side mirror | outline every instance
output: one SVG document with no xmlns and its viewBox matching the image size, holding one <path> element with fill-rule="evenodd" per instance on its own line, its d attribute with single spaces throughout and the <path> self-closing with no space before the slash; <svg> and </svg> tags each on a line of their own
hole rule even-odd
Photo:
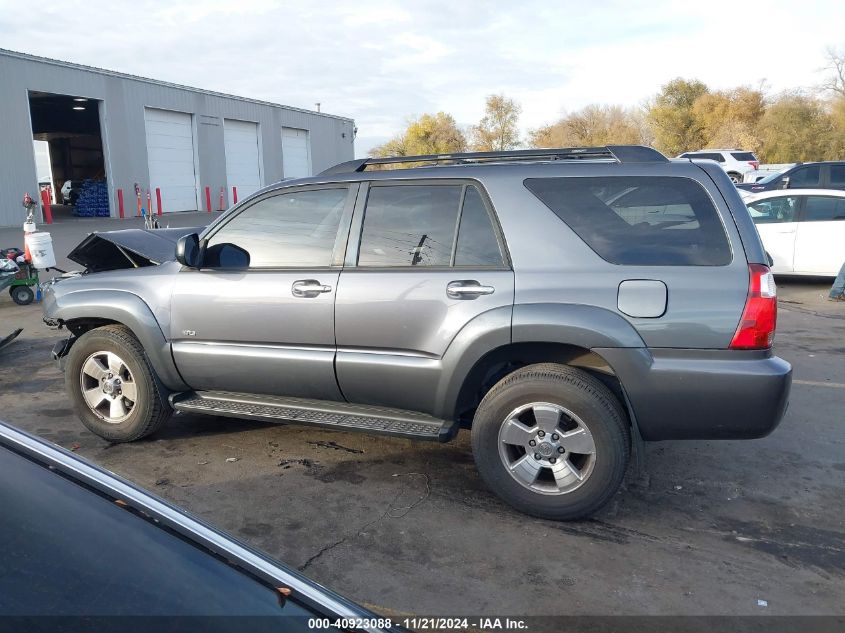
<svg viewBox="0 0 845 633">
<path fill-rule="evenodd" d="M 184 236 L 179 239 L 176 246 L 176 261 L 184 266 L 192 268 L 198 268 L 200 264 L 199 257 L 200 253 L 199 240 L 197 233 L 194 233 Z"/>
<path fill-rule="evenodd" d="M 788 189 L 790 185 L 790 180 L 789 176 L 785 176 L 782 180 L 781 188 L 784 189 Z"/>
</svg>

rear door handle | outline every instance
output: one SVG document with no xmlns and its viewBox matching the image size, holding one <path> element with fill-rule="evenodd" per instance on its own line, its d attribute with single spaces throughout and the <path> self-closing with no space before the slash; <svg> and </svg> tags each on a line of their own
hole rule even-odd
<svg viewBox="0 0 845 633">
<path fill-rule="evenodd" d="M 331 292 L 332 288 L 331 286 L 322 284 L 317 280 L 311 279 L 305 280 L 298 280 L 292 283 L 292 292 L 293 296 L 305 298 L 313 298 L 319 296 L 319 294 Z"/>
<path fill-rule="evenodd" d="M 481 285 L 477 280 L 457 280 L 449 283 L 446 290 L 448 297 L 458 299 L 474 299 L 482 295 L 488 295 L 493 294 L 495 290 L 493 286 Z"/>
</svg>

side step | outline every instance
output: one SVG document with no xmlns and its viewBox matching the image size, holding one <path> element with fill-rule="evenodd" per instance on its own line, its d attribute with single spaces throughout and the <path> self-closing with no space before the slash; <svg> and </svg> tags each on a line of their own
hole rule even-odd
<svg viewBox="0 0 845 633">
<path fill-rule="evenodd" d="M 176 411 L 276 422 L 285 422 L 397 436 L 412 439 L 446 442 L 452 439 L 460 428 L 458 423 L 439 419 L 423 414 L 401 410 L 326 401 L 266 396 L 225 392 L 199 391 L 189 391 L 170 395 L 170 404 Z"/>
</svg>

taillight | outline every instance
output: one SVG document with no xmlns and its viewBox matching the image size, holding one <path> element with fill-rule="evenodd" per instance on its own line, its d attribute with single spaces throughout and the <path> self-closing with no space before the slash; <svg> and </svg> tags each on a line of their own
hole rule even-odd
<svg viewBox="0 0 845 633">
<path fill-rule="evenodd" d="M 749 163 L 748 164 L 755 170 L 759 169 L 759 162 L 757 161 L 749 161 Z"/>
<path fill-rule="evenodd" d="M 776 285 L 772 274 L 767 266 L 759 264 L 749 264 L 749 286 L 748 295 L 740 322 L 730 345 L 730 349 L 765 349 L 771 347 L 776 329 L 777 305 Z"/>
</svg>

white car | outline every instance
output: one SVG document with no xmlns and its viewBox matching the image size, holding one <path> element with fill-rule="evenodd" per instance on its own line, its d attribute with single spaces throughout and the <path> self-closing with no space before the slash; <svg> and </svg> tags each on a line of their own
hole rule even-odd
<svg viewBox="0 0 845 633">
<path fill-rule="evenodd" d="M 772 272 L 776 274 L 792 275 L 825 276 L 835 277 L 845 261 L 845 191 L 825 189 L 771 190 L 753 195 L 744 200 L 761 237 L 763 244 L 773 261 Z"/>
<path fill-rule="evenodd" d="M 707 159 L 716 161 L 728 175 L 735 184 L 744 182 L 747 173 L 755 171 L 759 168 L 759 161 L 753 152 L 737 149 L 708 149 L 699 151 L 685 152 L 676 158 L 697 159 Z"/>
</svg>

